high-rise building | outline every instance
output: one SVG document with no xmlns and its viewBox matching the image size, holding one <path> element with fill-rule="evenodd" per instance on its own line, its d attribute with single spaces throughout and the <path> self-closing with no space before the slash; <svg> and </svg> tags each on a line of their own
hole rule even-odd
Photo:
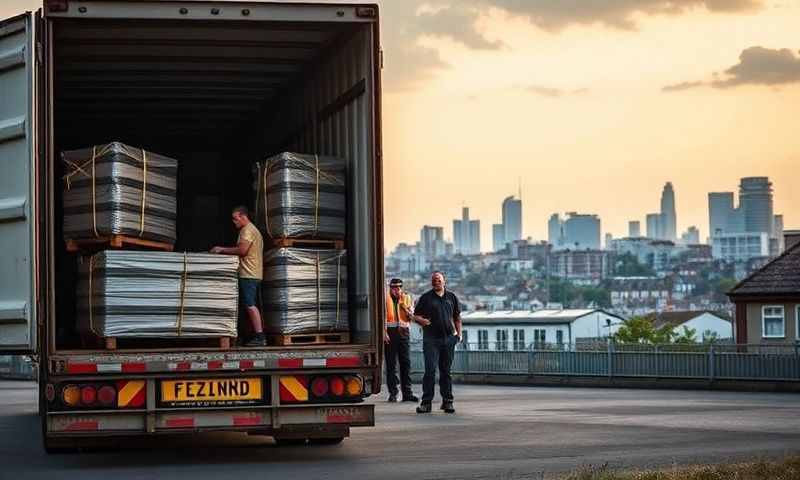
<svg viewBox="0 0 800 480">
<path fill-rule="evenodd" d="M 493 224 L 492 227 L 493 249 L 496 252 L 503 250 L 506 246 L 505 235 L 505 228 L 503 224 Z"/>
<path fill-rule="evenodd" d="M 566 220 L 563 223 L 563 242 L 562 247 L 572 249 L 601 249 L 601 223 L 600 219 L 597 215 L 581 214 L 574 212 L 568 212 Z"/>
<path fill-rule="evenodd" d="M 767 177 L 746 177 L 741 179 L 740 183 L 739 198 L 739 206 L 744 223 L 744 231 L 749 233 L 760 232 L 764 232 L 771 236 L 773 236 L 774 224 L 772 184 Z"/>
<path fill-rule="evenodd" d="M 420 249 L 422 250 L 422 254 L 427 258 L 433 258 L 445 255 L 445 244 L 443 234 L 443 227 L 426 225 L 421 229 L 420 238 Z"/>
<path fill-rule="evenodd" d="M 548 242 L 554 247 L 560 247 L 563 243 L 563 223 L 558 213 L 553 213 L 548 221 Z"/>
<path fill-rule="evenodd" d="M 469 216 L 469 207 L 462 207 L 462 219 L 453 221 L 453 229 L 454 249 L 456 254 L 473 255 L 480 253 L 480 224 L 479 220 L 471 220 Z"/>
<path fill-rule="evenodd" d="M 674 190 L 671 182 L 667 182 L 664 187 L 661 198 L 661 222 L 660 231 L 661 235 L 659 238 L 666 240 L 675 241 L 677 237 L 677 225 Z"/>
<path fill-rule="evenodd" d="M 713 237 L 718 232 L 723 233 L 733 231 L 735 221 L 734 220 L 735 211 L 734 204 L 734 196 L 733 192 L 713 192 L 708 194 L 709 222 L 709 237 Z"/>
<path fill-rule="evenodd" d="M 682 234 L 681 239 L 681 243 L 685 245 L 696 245 L 700 243 L 700 233 L 698 228 L 694 226 L 690 226 L 687 231 Z"/>
<path fill-rule="evenodd" d="M 504 226 L 504 241 L 507 243 L 522 239 L 522 200 L 516 199 L 512 196 L 508 196 L 502 203 L 502 222 Z"/>
<path fill-rule="evenodd" d="M 662 237 L 661 226 L 662 228 L 661 214 L 657 213 L 646 214 L 646 229 L 647 237 L 651 239 L 661 239 Z"/>
<path fill-rule="evenodd" d="M 774 228 L 772 237 L 776 239 L 777 243 L 777 248 L 779 254 L 785 250 L 784 225 L 783 215 L 775 215 L 773 223 Z"/>
<path fill-rule="evenodd" d="M 628 232 L 628 236 L 632 238 L 642 237 L 641 236 L 641 226 L 640 221 L 629 221 L 628 228 L 629 226 Z"/>
<path fill-rule="evenodd" d="M 613 239 L 613 235 L 610 233 L 606 233 L 604 239 L 604 248 L 608 250 L 611 246 Z"/>
</svg>

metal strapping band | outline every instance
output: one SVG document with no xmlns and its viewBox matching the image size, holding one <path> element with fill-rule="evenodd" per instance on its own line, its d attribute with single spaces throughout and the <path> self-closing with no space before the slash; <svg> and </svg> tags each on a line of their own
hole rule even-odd
<svg viewBox="0 0 800 480">
<path fill-rule="evenodd" d="M 141 201 L 140 228 L 139 237 L 143 237 L 142 236 L 144 232 L 145 222 L 146 190 L 147 192 L 147 152 L 142 148 L 143 172 L 143 181 Z"/>
<path fill-rule="evenodd" d="M 340 253 L 337 257 L 337 271 L 336 294 L 336 310 L 335 329 L 338 329 L 340 310 L 340 284 L 341 280 L 340 276 L 341 270 L 341 260 L 342 256 Z"/>
<path fill-rule="evenodd" d="M 180 299 L 179 310 L 177 319 L 176 323 L 176 327 L 177 335 L 180 336 L 182 335 L 182 323 L 184 315 L 185 297 L 185 293 L 187 281 L 188 261 L 188 256 L 187 252 L 184 252 L 183 265 L 183 270 L 181 278 L 180 289 Z"/>
<path fill-rule="evenodd" d="M 89 330 L 94 334 L 99 337 L 99 336 L 94 327 L 93 318 L 93 272 L 95 255 L 89 256 L 88 279 L 88 297 L 89 319 Z"/>
<path fill-rule="evenodd" d="M 91 184 L 92 206 L 92 213 L 93 231 L 96 238 L 99 237 L 96 220 L 96 183 L 95 181 L 96 177 L 95 173 L 96 147 L 93 147 L 92 153 L 91 164 Z"/>
<path fill-rule="evenodd" d="M 317 307 L 317 331 L 320 331 L 321 327 L 321 307 L 320 303 L 321 299 L 320 291 L 321 287 L 320 282 L 320 256 L 318 251 L 316 254 L 316 261 L 315 265 L 316 273 L 316 285 Z"/>
</svg>

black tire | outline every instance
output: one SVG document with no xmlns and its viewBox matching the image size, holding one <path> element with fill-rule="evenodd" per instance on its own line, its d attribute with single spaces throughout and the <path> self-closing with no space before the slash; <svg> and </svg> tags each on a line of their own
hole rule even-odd
<svg viewBox="0 0 800 480">
<path fill-rule="evenodd" d="M 76 454 L 81 450 L 77 447 L 67 447 L 54 441 L 55 440 L 45 438 L 43 443 L 45 451 L 48 455 L 53 455 Z"/>
<path fill-rule="evenodd" d="M 342 443 L 345 437 L 331 437 L 327 438 L 322 438 L 310 439 L 309 441 L 311 445 L 323 446 L 330 445 L 337 445 Z"/>
</svg>

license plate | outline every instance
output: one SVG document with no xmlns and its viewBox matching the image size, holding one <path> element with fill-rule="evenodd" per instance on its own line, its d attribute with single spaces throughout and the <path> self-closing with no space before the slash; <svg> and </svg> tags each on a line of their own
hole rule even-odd
<svg viewBox="0 0 800 480">
<path fill-rule="evenodd" d="M 260 403 L 263 399 L 262 378 L 236 378 L 234 379 L 203 379 L 165 380 L 161 381 L 161 403 L 170 406 L 216 406 L 249 405 Z"/>
</svg>

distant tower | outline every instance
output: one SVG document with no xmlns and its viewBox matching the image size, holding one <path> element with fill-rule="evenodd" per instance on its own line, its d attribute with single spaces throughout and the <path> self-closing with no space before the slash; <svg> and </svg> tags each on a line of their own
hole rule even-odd
<svg viewBox="0 0 800 480">
<path fill-rule="evenodd" d="M 667 182 L 664 187 L 661 198 L 661 226 L 660 230 L 661 238 L 666 240 L 675 241 L 677 238 L 677 225 L 675 203 L 675 195 L 671 182 Z"/>
<path fill-rule="evenodd" d="M 754 232 L 765 232 L 769 235 L 774 235 L 774 220 L 773 205 L 772 184 L 767 177 L 746 177 L 741 179 L 739 194 L 739 205 L 744 223 L 744 231 L 749 233 Z"/>
<path fill-rule="evenodd" d="M 639 221 L 629 221 L 629 229 L 628 236 L 633 238 L 640 237 L 641 237 L 641 225 Z"/>
<path fill-rule="evenodd" d="M 505 231 L 504 239 L 506 243 L 510 243 L 516 240 L 522 239 L 522 204 L 521 200 L 516 199 L 512 196 L 508 196 L 502 203 L 502 221 Z"/>
<path fill-rule="evenodd" d="M 709 237 L 713 237 L 718 233 L 732 233 L 736 230 L 734 224 L 736 223 L 734 217 L 735 213 L 733 192 L 710 192 L 708 196 L 709 222 Z"/>
</svg>

